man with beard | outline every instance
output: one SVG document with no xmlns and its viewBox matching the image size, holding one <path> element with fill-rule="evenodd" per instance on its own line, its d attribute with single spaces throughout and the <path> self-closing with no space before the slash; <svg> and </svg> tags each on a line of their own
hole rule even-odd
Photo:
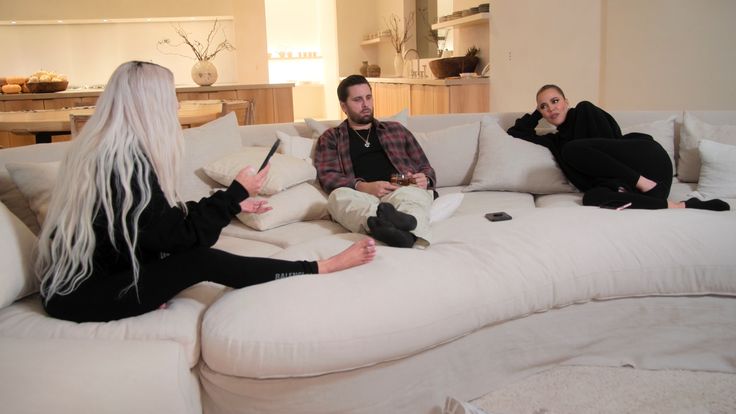
<svg viewBox="0 0 736 414">
<path fill-rule="evenodd" d="M 348 118 L 339 125 L 324 132 L 317 141 L 315 153 L 315 163 L 319 183 L 329 195 L 328 210 L 334 220 L 353 232 L 370 234 L 376 239 L 394 247 L 412 247 L 416 242 L 426 247 L 429 243 L 429 212 L 436 193 L 433 190 L 436 179 L 434 171 L 420 146 L 411 132 L 398 122 L 383 122 L 374 118 L 372 90 L 367 80 L 361 75 L 351 75 L 339 83 L 337 92 L 341 107 Z M 404 182 L 392 183 L 390 177 L 395 174 L 404 174 Z"/>
</svg>

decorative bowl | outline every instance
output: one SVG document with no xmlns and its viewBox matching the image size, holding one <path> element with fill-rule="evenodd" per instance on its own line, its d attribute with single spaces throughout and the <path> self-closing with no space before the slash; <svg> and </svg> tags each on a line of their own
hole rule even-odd
<svg viewBox="0 0 736 414">
<path fill-rule="evenodd" d="M 41 82 L 27 83 L 25 84 L 30 92 L 31 93 L 46 93 L 62 91 L 66 90 L 68 86 L 68 81 L 58 81 L 56 82 Z"/>
<path fill-rule="evenodd" d="M 430 61 L 429 65 L 432 72 L 438 79 L 442 79 L 450 77 L 457 77 L 461 73 L 474 71 L 479 61 L 479 58 L 475 56 L 463 56 L 461 57 L 457 57 L 443 58 Z"/>
</svg>

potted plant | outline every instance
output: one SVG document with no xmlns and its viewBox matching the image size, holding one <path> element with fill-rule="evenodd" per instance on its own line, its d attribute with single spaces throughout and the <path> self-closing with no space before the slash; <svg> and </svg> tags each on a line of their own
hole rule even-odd
<svg viewBox="0 0 736 414">
<path fill-rule="evenodd" d="M 405 20 L 403 25 L 400 24 L 401 19 L 393 13 L 386 23 L 391 43 L 396 53 L 394 59 L 394 68 L 397 76 L 402 76 L 404 63 L 402 53 L 404 46 L 409 40 L 411 36 L 410 30 L 414 23 L 415 12 L 411 12 Z"/>
<path fill-rule="evenodd" d="M 234 46 L 228 41 L 224 34 L 224 29 L 222 33 L 224 40 L 220 41 L 213 49 L 211 45 L 218 29 L 218 21 L 216 18 L 206 39 L 205 43 L 190 38 L 191 34 L 187 32 L 179 25 L 174 25 L 173 27 L 176 33 L 182 40 L 179 42 L 174 42 L 168 38 L 160 40 L 157 44 L 157 48 L 161 53 L 181 56 L 191 58 L 190 56 L 166 50 L 162 50 L 162 47 L 173 48 L 183 45 L 189 46 L 193 52 L 197 61 L 193 67 L 191 72 L 193 81 L 201 86 L 207 86 L 212 85 L 218 78 L 217 70 L 212 61 L 218 53 L 224 50 L 231 51 L 235 50 Z"/>
</svg>

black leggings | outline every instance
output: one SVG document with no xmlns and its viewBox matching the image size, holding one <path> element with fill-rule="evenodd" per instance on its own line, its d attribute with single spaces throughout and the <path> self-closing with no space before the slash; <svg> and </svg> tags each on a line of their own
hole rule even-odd
<svg viewBox="0 0 736 414">
<path fill-rule="evenodd" d="M 583 175 L 588 176 L 593 184 L 591 188 L 585 190 L 582 204 L 597 206 L 609 201 L 617 201 L 632 202 L 631 208 L 646 209 L 662 209 L 668 206 L 667 200 L 672 183 L 673 167 L 668 155 L 659 143 L 650 138 L 624 138 L 620 139 L 592 138 L 571 141 L 562 148 L 562 159 L 567 165 Z M 636 190 L 636 184 L 641 175 L 658 183 L 652 190 L 645 193 Z M 618 191 L 620 186 L 625 191 Z"/>
<path fill-rule="evenodd" d="M 141 265 L 137 287 L 130 288 L 121 294 L 122 290 L 132 282 L 132 271 L 128 271 L 102 275 L 94 274 L 69 295 L 62 296 L 54 295 L 46 306 L 47 312 L 54 317 L 78 322 L 97 321 L 108 321 L 142 314 L 158 308 L 183 290 L 200 282 L 209 281 L 235 288 L 241 288 L 282 278 L 297 275 L 318 273 L 317 263 L 304 261 L 288 261 L 266 258 L 240 256 L 209 248 L 196 248 Z"/>
</svg>

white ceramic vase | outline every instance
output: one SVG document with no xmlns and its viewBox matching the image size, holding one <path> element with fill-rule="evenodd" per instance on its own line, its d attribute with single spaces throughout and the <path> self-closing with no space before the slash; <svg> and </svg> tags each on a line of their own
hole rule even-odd
<svg viewBox="0 0 736 414">
<path fill-rule="evenodd" d="M 211 61 L 207 60 L 198 60 L 192 68 L 191 73 L 192 78 L 195 83 L 201 86 L 208 86 L 214 84 L 218 77 L 217 69 Z"/>
<path fill-rule="evenodd" d="M 393 64 L 394 66 L 394 70 L 395 76 L 399 77 L 403 77 L 404 61 L 404 60 L 400 52 L 397 52 L 394 58 Z"/>
</svg>

